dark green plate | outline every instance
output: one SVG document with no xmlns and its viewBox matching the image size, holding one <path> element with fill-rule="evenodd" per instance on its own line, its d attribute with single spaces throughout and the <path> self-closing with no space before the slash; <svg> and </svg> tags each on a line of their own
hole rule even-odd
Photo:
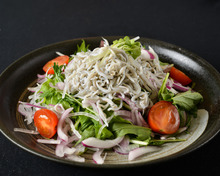
<svg viewBox="0 0 220 176">
<path fill-rule="evenodd" d="M 43 73 L 42 66 L 49 60 L 50 60 L 56 56 L 56 50 L 67 55 L 73 54 L 74 50 L 76 49 L 76 45 L 81 43 L 81 39 L 75 39 L 61 42 L 40 48 L 22 57 L 11 65 L 0 75 L 0 127 L 1 131 L 7 138 L 20 147 L 34 154 L 51 160 L 76 166 L 93 167 L 110 168 L 129 167 L 134 166 L 147 165 L 158 162 L 162 162 L 174 158 L 181 156 L 192 151 L 206 143 L 216 135 L 220 128 L 220 81 L 220 75 L 212 66 L 203 59 L 196 55 L 184 49 L 177 46 L 160 41 L 145 38 L 141 38 L 141 43 L 146 46 L 150 45 L 160 57 L 161 61 L 165 61 L 170 63 L 174 63 L 176 67 L 188 74 L 196 84 L 196 88 L 204 97 L 204 102 L 201 107 L 209 111 L 209 121 L 205 132 L 195 142 L 178 152 L 163 157 L 150 160 L 143 158 L 128 162 L 124 156 L 117 155 L 113 152 L 108 152 L 106 164 L 100 165 L 94 164 L 91 160 L 92 152 L 85 155 L 87 162 L 83 163 L 74 162 L 58 157 L 54 155 L 54 146 L 50 145 L 45 145 L 37 143 L 35 140 L 41 136 L 25 134 L 12 131 L 16 127 L 34 128 L 31 126 L 27 126 L 20 115 L 17 112 L 17 101 L 26 97 L 26 88 L 36 80 L 36 75 L 39 73 Z M 98 47 L 101 39 L 101 37 L 93 37 L 89 38 L 84 38 L 86 43 L 90 44 L 90 48 Z M 110 43 L 114 40 L 120 38 L 115 36 L 105 37 Z"/>
</svg>

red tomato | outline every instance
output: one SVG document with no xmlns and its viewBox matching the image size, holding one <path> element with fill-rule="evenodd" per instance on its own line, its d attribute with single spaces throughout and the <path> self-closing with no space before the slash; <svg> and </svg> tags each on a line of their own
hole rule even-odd
<svg viewBox="0 0 220 176">
<path fill-rule="evenodd" d="M 174 67 L 172 67 L 170 71 L 170 77 L 177 81 L 183 85 L 185 86 L 186 85 L 192 82 L 192 81 L 186 74 L 179 70 Z"/>
<path fill-rule="evenodd" d="M 54 68 L 53 70 L 54 63 L 55 63 L 60 66 L 66 64 L 68 64 L 69 60 L 69 57 L 65 55 L 63 56 L 59 56 L 51 60 L 44 65 L 43 70 L 49 74 L 54 74 Z"/>
<path fill-rule="evenodd" d="M 46 138 L 51 138 L 55 135 L 57 130 L 56 128 L 58 123 L 58 119 L 56 114 L 52 111 L 47 109 L 40 109 L 35 112 L 34 119 L 34 123 L 38 130 L 39 134 Z"/>
<path fill-rule="evenodd" d="M 165 101 L 160 101 L 155 104 L 152 107 L 149 112 L 148 117 L 148 123 L 152 131 L 162 134 L 172 134 L 176 132 L 179 128 L 180 123 L 180 119 L 179 114 L 177 109 L 171 102 Z"/>
</svg>

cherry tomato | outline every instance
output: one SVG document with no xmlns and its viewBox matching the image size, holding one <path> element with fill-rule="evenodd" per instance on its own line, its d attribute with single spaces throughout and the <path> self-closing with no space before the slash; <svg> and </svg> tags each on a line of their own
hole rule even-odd
<svg viewBox="0 0 220 176">
<path fill-rule="evenodd" d="M 54 74 L 54 68 L 53 70 L 54 63 L 55 63 L 60 66 L 66 64 L 68 64 L 69 60 L 69 57 L 65 55 L 63 56 L 59 56 L 53 59 L 48 62 L 43 66 L 43 70 L 49 74 Z"/>
<path fill-rule="evenodd" d="M 160 101 L 155 104 L 152 107 L 149 112 L 148 117 L 148 123 L 152 131 L 162 134 L 172 134 L 176 132 L 179 128 L 180 123 L 180 119 L 179 114 L 177 109 L 171 102 L 165 101 Z"/>
<path fill-rule="evenodd" d="M 192 82 L 192 80 L 184 73 L 178 69 L 177 69 L 174 67 L 172 67 L 170 71 L 170 77 L 177 81 L 183 85 L 185 86 L 186 85 Z"/>
<path fill-rule="evenodd" d="M 56 134 L 57 130 L 56 128 L 58 123 L 58 118 L 56 114 L 52 111 L 47 109 L 40 109 L 35 112 L 34 119 L 34 123 L 38 130 L 39 134 L 46 138 L 51 138 Z"/>
</svg>

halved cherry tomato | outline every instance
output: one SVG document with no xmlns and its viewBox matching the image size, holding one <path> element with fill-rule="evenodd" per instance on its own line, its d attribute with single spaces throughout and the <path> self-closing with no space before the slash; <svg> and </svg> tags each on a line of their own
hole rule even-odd
<svg viewBox="0 0 220 176">
<path fill-rule="evenodd" d="M 58 123 L 58 118 L 56 114 L 52 111 L 48 109 L 40 109 L 35 112 L 34 119 L 34 123 L 38 130 L 39 134 L 46 138 L 51 138 L 56 134 L 57 130 L 56 128 Z"/>
<path fill-rule="evenodd" d="M 172 134 L 176 132 L 179 128 L 180 123 L 180 119 L 179 114 L 177 109 L 171 102 L 165 101 L 160 101 L 155 104 L 152 107 L 149 112 L 148 117 L 148 123 L 152 131 L 162 134 Z"/>
<path fill-rule="evenodd" d="M 186 85 L 192 82 L 192 80 L 184 73 L 178 69 L 177 69 L 174 67 L 172 67 L 170 71 L 170 77 L 177 81 L 183 85 L 185 86 Z"/>
<path fill-rule="evenodd" d="M 68 64 L 69 60 L 69 56 L 63 55 L 65 56 L 59 56 L 51 60 L 44 65 L 43 70 L 49 74 L 54 74 L 54 68 L 53 70 L 54 63 L 55 63 L 60 66 L 66 64 Z"/>
</svg>

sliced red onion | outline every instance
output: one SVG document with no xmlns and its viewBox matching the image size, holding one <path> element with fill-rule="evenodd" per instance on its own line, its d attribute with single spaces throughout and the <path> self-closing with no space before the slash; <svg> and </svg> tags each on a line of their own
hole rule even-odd
<svg viewBox="0 0 220 176">
<path fill-rule="evenodd" d="M 99 118 L 96 116 L 90 113 L 84 112 L 76 112 L 71 115 L 76 116 L 83 115 L 89 117 L 97 121 L 99 121 Z"/>
<path fill-rule="evenodd" d="M 127 147 L 128 146 L 130 142 L 130 138 L 127 136 L 125 136 L 121 142 L 118 144 L 123 147 Z"/>
<path fill-rule="evenodd" d="M 154 59 L 155 57 L 154 56 L 150 51 L 146 50 L 150 56 L 150 59 Z"/>
<path fill-rule="evenodd" d="M 100 43 L 100 47 L 104 47 L 104 40 L 101 40 Z"/>
<path fill-rule="evenodd" d="M 64 157 L 64 149 L 65 145 L 62 141 L 61 143 L 57 145 L 55 151 L 55 155 L 60 157 Z"/>
<path fill-rule="evenodd" d="M 117 115 L 120 116 L 131 118 L 131 114 L 132 116 L 131 111 L 123 110 L 117 110 L 119 111 L 115 111 L 114 113 L 117 117 Z"/>
<path fill-rule="evenodd" d="M 129 121 L 134 124 L 134 122 L 132 118 L 132 114 L 131 111 L 123 110 L 117 110 L 119 111 L 116 111 L 115 110 L 114 115 L 118 116 L 117 115 L 123 118 L 124 119 Z"/>
<path fill-rule="evenodd" d="M 64 82 L 58 82 L 56 85 L 58 89 L 63 90 L 65 85 Z"/>
<path fill-rule="evenodd" d="M 153 54 L 149 51 L 145 49 L 142 49 L 141 52 L 141 54 L 144 58 L 149 59 L 154 59 L 155 58 Z"/>
<path fill-rule="evenodd" d="M 75 155 L 71 155 L 66 157 L 68 160 L 80 162 L 85 162 L 85 158 L 84 158 L 80 156 Z"/>
<path fill-rule="evenodd" d="M 137 125 L 145 127 L 149 127 L 149 126 L 144 119 L 140 112 L 138 112 L 136 116 L 138 124 Z"/>
<path fill-rule="evenodd" d="M 130 141 L 129 137 L 125 136 L 123 140 L 116 146 L 113 148 L 116 153 L 124 155 L 128 155 L 130 151 L 134 149 L 139 147 L 139 145 L 135 144 L 133 144 L 129 145 Z"/>
<path fill-rule="evenodd" d="M 66 155 L 70 155 L 74 154 L 74 153 L 76 150 L 76 148 L 72 147 L 64 146 L 63 151 L 65 156 Z"/>
<path fill-rule="evenodd" d="M 37 74 L 38 79 L 37 82 L 39 83 L 43 83 L 46 79 L 46 74 L 43 75 Z"/>
<path fill-rule="evenodd" d="M 75 147 L 76 149 L 76 150 L 75 154 L 78 155 L 84 153 L 86 149 L 85 145 L 84 147 L 81 143 L 79 144 Z"/>
<path fill-rule="evenodd" d="M 134 102 L 132 102 L 129 98 L 121 96 L 122 95 L 117 96 L 120 98 L 128 104 L 131 108 L 132 109 L 137 108 L 137 107 Z"/>
<path fill-rule="evenodd" d="M 160 138 L 161 140 L 165 140 L 170 136 L 168 135 L 161 135 Z"/>
<path fill-rule="evenodd" d="M 38 74 L 37 74 L 37 77 L 42 79 L 46 77 L 45 73 L 44 75 Z"/>
<path fill-rule="evenodd" d="M 74 135 L 70 137 L 69 136 L 68 143 L 73 143 L 71 142 L 76 141 L 80 139 L 75 135 Z"/>
<path fill-rule="evenodd" d="M 111 148 L 119 144 L 123 139 L 123 137 L 118 137 L 112 140 L 101 140 L 93 137 L 89 137 L 91 138 L 88 138 L 82 141 L 82 144 L 87 147 L 100 148 Z"/>
<path fill-rule="evenodd" d="M 69 123 L 71 129 L 74 134 L 80 139 L 81 137 L 80 133 L 76 130 L 74 125 L 72 121 L 68 118 L 66 118 L 66 122 Z M 71 114 L 71 116 L 72 116 L 72 115 Z"/>
<path fill-rule="evenodd" d="M 166 85 L 166 88 L 170 90 L 173 88 L 168 85 Z"/>
<path fill-rule="evenodd" d="M 60 52 L 56 51 L 56 54 L 59 56 L 64 56 L 64 54 Z"/>
<path fill-rule="evenodd" d="M 68 145 L 74 141 L 78 140 L 79 139 L 78 137 L 74 135 L 75 136 L 68 137 L 68 141 L 63 141 L 58 135 L 57 141 L 61 141 L 60 144 L 57 145 L 55 150 L 55 154 L 60 157 L 64 157 L 66 155 L 72 155 L 73 153 L 79 153 L 78 150 L 79 152 L 79 148 L 77 146 L 76 148 L 74 147 L 73 149 L 73 145 Z"/>
<path fill-rule="evenodd" d="M 63 82 L 60 82 L 56 83 L 55 87 L 53 84 L 54 83 L 49 82 L 51 83 L 49 83 L 50 87 L 61 90 L 63 90 L 65 85 Z"/>
<path fill-rule="evenodd" d="M 63 106 L 61 105 L 63 104 L 57 104 L 54 106 L 53 104 L 54 107 L 53 108 L 55 111 L 56 112 L 60 114 L 64 113 L 65 110 Z"/>
<path fill-rule="evenodd" d="M 68 141 L 68 137 L 63 131 L 63 125 L 65 121 L 66 118 L 73 109 L 74 108 L 70 108 L 66 110 L 65 110 L 63 114 L 62 114 L 60 119 L 59 120 L 57 127 L 57 131 L 58 137 L 60 137 L 62 140 L 67 141 Z"/>
<path fill-rule="evenodd" d="M 123 155 L 128 155 L 130 151 L 135 150 L 133 149 L 139 148 L 139 145 L 137 144 L 131 144 L 126 147 L 118 146 L 117 146 L 113 148 L 116 153 Z"/>
<path fill-rule="evenodd" d="M 27 121 L 27 125 L 28 124 L 32 123 L 35 111 L 31 106 L 27 106 L 23 104 L 19 104 L 18 108 L 18 112 L 24 116 L 25 118 L 24 122 L 25 121 Z"/>
<path fill-rule="evenodd" d="M 27 88 L 30 92 L 34 93 L 37 89 L 38 91 L 37 87 L 29 87 Z"/>
<path fill-rule="evenodd" d="M 130 100 L 130 99 L 126 97 L 122 97 L 121 95 L 117 96 L 122 99 L 124 101 L 130 106 L 131 110 L 131 122 L 136 125 L 148 127 L 147 123 L 145 121 L 142 116 L 138 111 L 138 109 L 135 103 Z"/>
<path fill-rule="evenodd" d="M 47 139 L 37 139 L 38 144 L 39 143 L 50 144 L 60 144 L 61 142 L 61 140 Z"/>
<path fill-rule="evenodd" d="M 46 107 L 38 105 L 35 105 L 30 103 L 19 101 L 20 104 L 22 104 L 33 107 L 43 109 L 48 109 Z"/>
<path fill-rule="evenodd" d="M 102 159 L 101 155 L 104 150 L 105 149 L 101 149 L 97 150 L 95 153 L 94 151 L 93 157 L 93 161 L 97 164 L 103 164 L 107 154 L 107 152 L 103 158 Z"/>
<path fill-rule="evenodd" d="M 20 128 L 14 128 L 15 133 L 16 132 L 20 132 L 30 134 L 39 134 L 39 132 L 37 131 L 31 130 Z"/>
<path fill-rule="evenodd" d="M 188 127 L 181 127 L 183 128 L 179 128 L 177 132 L 177 134 L 181 133 L 187 130 Z"/>
<path fill-rule="evenodd" d="M 155 146 L 148 146 L 146 147 L 140 147 L 133 150 L 129 152 L 128 159 L 129 161 L 133 160 L 138 157 L 148 153 L 155 152 L 159 150 L 159 148 Z"/>
<path fill-rule="evenodd" d="M 185 92 L 189 90 L 191 88 L 189 87 L 184 86 L 179 83 L 174 82 L 173 84 L 173 88 L 180 91 Z"/>
</svg>

